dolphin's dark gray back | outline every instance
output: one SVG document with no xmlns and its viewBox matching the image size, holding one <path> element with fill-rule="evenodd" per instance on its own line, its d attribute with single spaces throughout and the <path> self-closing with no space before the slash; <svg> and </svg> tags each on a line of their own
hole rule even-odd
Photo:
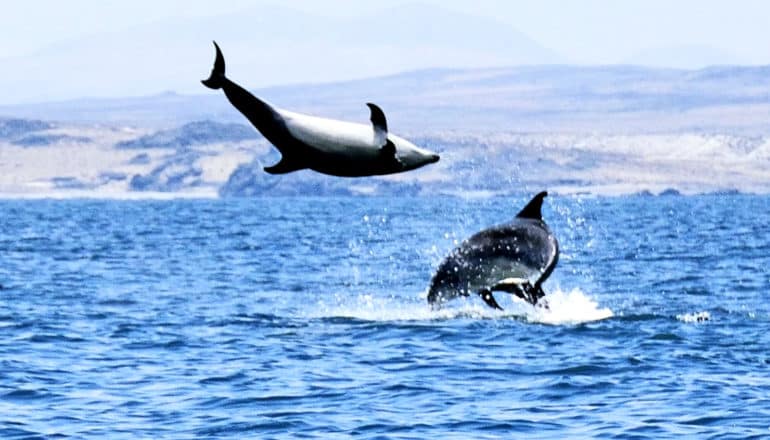
<svg viewBox="0 0 770 440">
<path fill-rule="evenodd" d="M 550 276 L 558 261 L 559 250 L 556 238 L 542 219 L 541 208 L 546 192 L 542 192 L 534 197 L 519 213 L 512 221 L 485 229 L 471 236 L 449 254 L 440 265 L 432 280 L 427 300 L 432 303 L 439 300 L 447 300 L 457 296 L 467 296 L 492 287 L 499 282 L 508 278 L 524 278 L 537 288 Z"/>
<path fill-rule="evenodd" d="M 518 262 L 529 270 L 523 270 L 521 277 L 530 279 L 533 284 L 540 283 L 549 276 L 558 259 L 558 243 L 546 224 L 540 220 L 527 219 L 518 217 L 511 222 L 486 229 L 470 237 L 458 250 L 463 257 L 489 261 L 498 258 L 507 258 Z"/>
</svg>

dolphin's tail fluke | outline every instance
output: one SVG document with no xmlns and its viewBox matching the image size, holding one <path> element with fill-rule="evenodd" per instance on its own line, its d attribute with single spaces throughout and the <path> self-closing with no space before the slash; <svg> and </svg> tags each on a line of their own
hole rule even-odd
<svg viewBox="0 0 770 440">
<path fill-rule="evenodd" d="M 213 68 L 209 78 L 201 81 L 203 85 L 211 89 L 218 89 L 222 88 L 225 77 L 225 63 L 224 58 L 220 49 L 215 40 L 213 43 L 216 50 L 216 56 Z"/>
</svg>

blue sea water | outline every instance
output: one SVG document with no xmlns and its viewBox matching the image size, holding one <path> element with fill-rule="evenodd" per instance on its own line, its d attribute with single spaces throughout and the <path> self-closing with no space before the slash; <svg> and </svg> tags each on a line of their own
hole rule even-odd
<svg viewBox="0 0 770 440">
<path fill-rule="evenodd" d="M 461 299 L 436 312 L 425 304 L 425 292 L 434 268 L 457 242 L 484 227 L 510 220 L 528 197 L 469 200 L 450 198 L 264 198 L 239 200 L 115 201 L 0 201 L 0 438 L 182 438 L 443 438 L 770 438 L 770 196 L 719 196 L 595 198 L 558 196 L 547 197 L 543 215 L 560 241 L 563 255 L 546 287 L 552 310 L 536 310 L 498 292 L 502 312 L 489 309 L 477 298 Z"/>
</svg>

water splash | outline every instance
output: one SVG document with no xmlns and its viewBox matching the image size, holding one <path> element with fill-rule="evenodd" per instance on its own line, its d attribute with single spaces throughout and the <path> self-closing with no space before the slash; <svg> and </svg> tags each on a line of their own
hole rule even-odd
<svg viewBox="0 0 770 440">
<path fill-rule="evenodd" d="M 606 319 L 615 315 L 609 308 L 603 308 L 592 298 L 577 288 L 570 291 L 555 290 L 547 295 L 549 308 L 534 307 L 523 301 L 504 294 L 497 298 L 505 310 L 500 311 L 489 308 L 475 297 L 457 299 L 450 302 L 440 309 L 433 309 L 421 298 L 364 294 L 351 297 L 347 295 L 338 294 L 332 298 L 319 300 L 317 305 L 303 314 L 303 318 L 348 318 L 369 321 L 428 321 L 458 319 L 515 319 L 529 322 L 556 325 L 569 325 Z"/>
<path fill-rule="evenodd" d="M 699 312 L 689 313 L 676 315 L 677 320 L 687 323 L 692 323 L 703 322 L 711 320 L 711 314 L 707 311 L 703 311 Z"/>
<path fill-rule="evenodd" d="M 560 289 L 550 292 L 546 297 L 549 308 L 532 307 L 528 307 L 526 316 L 528 321 L 546 324 L 557 325 L 563 325 L 576 324 L 601 320 L 615 316 L 611 309 L 599 306 L 598 302 L 578 288 L 575 288 L 569 291 L 564 291 Z"/>
</svg>

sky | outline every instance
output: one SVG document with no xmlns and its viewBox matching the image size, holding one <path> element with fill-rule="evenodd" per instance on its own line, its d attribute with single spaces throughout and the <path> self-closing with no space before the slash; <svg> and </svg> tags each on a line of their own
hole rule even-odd
<svg viewBox="0 0 770 440">
<path fill-rule="evenodd" d="M 416 0 L 421 3 L 469 15 L 493 20 L 523 34 L 558 55 L 562 63 L 587 65 L 602 64 L 634 64 L 682 68 L 697 68 L 715 64 L 770 65 L 770 26 L 766 23 L 770 13 L 770 2 L 755 0 L 716 1 L 712 0 L 499 0 Z M 133 0 L 129 2 L 114 0 L 26 0 L 22 2 L 6 2 L 0 15 L 1 40 L 0 59 L 6 70 L 20 60 L 34 59 L 33 65 L 51 73 L 51 81 L 58 80 L 54 54 L 57 48 L 119 32 L 127 33 L 154 23 L 170 23 L 165 31 L 172 35 L 176 30 L 173 25 L 182 18 L 206 18 L 247 10 L 259 12 L 261 7 L 269 12 L 269 5 L 280 5 L 321 17 L 348 18 L 377 13 L 396 4 L 400 1 L 314 0 L 277 1 L 273 0 L 229 0 L 225 3 L 206 0 Z M 0 104 L 41 99 L 40 95 L 26 95 L 20 92 L 0 100 Z M 71 98 L 84 91 L 75 87 L 71 92 L 55 90 L 50 93 L 53 99 Z M 382 15 L 383 33 L 398 32 L 398 23 L 390 22 L 388 15 Z M 120 91 L 100 90 L 95 95 L 116 94 Z M 128 90 L 131 94 L 146 93 L 144 88 Z M 7 76 L 5 82 L 19 82 L 14 76 Z M 148 84 L 146 94 L 157 92 Z M 275 83 L 275 78 L 265 78 L 264 83 Z"/>
</svg>

